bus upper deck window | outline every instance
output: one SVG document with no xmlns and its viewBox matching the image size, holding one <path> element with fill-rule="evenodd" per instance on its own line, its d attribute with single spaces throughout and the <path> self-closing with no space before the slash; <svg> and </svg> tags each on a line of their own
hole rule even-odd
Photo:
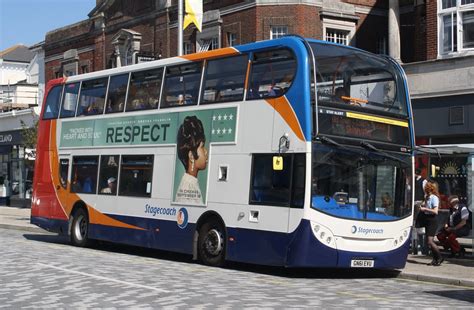
<svg viewBox="0 0 474 310">
<path fill-rule="evenodd" d="M 77 111 L 77 116 L 86 115 L 91 115 L 102 114 L 104 109 L 105 101 L 105 97 L 107 85 L 108 78 L 101 78 L 96 80 L 86 81 L 82 82 L 78 108 Z"/>
<path fill-rule="evenodd" d="M 158 106 L 163 74 L 163 68 L 155 69 L 146 71 L 132 72 L 130 81 L 126 107 L 126 111 L 131 111 L 152 109 L 156 109 Z"/>
<path fill-rule="evenodd" d="M 245 80 L 247 70 L 248 56 L 246 55 L 238 55 L 240 56 L 229 57 L 218 59 L 208 61 L 205 74 L 202 98 L 201 103 L 209 103 L 229 101 L 239 101 L 243 99 Z"/>
<path fill-rule="evenodd" d="M 107 98 L 106 109 L 106 113 L 110 113 L 123 112 L 125 105 L 125 99 L 126 93 L 129 74 L 121 74 L 123 75 L 113 76 L 110 78 L 109 87 Z"/>
<path fill-rule="evenodd" d="M 63 87 L 61 86 L 55 86 L 49 91 L 48 96 L 46 100 L 46 105 L 45 110 L 43 115 L 43 119 L 55 119 L 57 118 L 59 114 L 59 110 L 61 95 Z"/>
<path fill-rule="evenodd" d="M 296 60 L 291 52 L 285 49 L 278 49 L 280 50 L 264 51 L 266 52 L 255 53 L 253 57 L 249 87 L 247 95 L 247 99 L 253 99 L 277 97 L 281 96 L 288 90 L 292 83 L 296 73 Z"/>
<path fill-rule="evenodd" d="M 198 100 L 199 90 L 201 78 L 202 64 L 200 61 L 199 63 L 195 63 L 176 66 L 166 68 L 165 84 L 163 90 L 161 107 L 165 108 L 170 107 L 186 105 L 196 105 Z"/>
<path fill-rule="evenodd" d="M 62 105 L 60 114 L 60 118 L 63 118 L 74 117 L 75 114 L 78 95 L 80 84 L 79 82 L 75 83 L 66 84 L 64 88 L 64 93 Z"/>
</svg>

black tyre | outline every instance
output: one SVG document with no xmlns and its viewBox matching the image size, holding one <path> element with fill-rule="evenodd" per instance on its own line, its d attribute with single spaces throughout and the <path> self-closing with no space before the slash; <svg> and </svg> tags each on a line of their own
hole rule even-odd
<svg viewBox="0 0 474 310">
<path fill-rule="evenodd" d="M 75 212 L 73 216 L 73 220 L 71 225 L 70 238 L 72 244 L 79 247 L 86 247 L 89 243 L 88 235 L 89 221 L 87 212 L 81 208 Z"/>
<path fill-rule="evenodd" d="M 221 222 L 215 218 L 210 218 L 207 222 L 203 224 L 199 230 L 198 247 L 199 258 L 204 265 L 215 266 L 223 266 L 225 262 L 226 242 L 225 228 Z"/>
</svg>

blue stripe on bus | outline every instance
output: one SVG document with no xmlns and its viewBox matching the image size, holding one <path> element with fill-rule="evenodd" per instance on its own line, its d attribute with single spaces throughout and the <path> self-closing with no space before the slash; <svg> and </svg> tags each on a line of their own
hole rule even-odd
<svg viewBox="0 0 474 310">
<path fill-rule="evenodd" d="M 31 224 L 36 225 L 39 227 L 48 231 L 63 234 L 67 234 L 68 232 L 68 221 L 63 220 L 59 220 L 41 217 L 36 216 L 32 216 L 30 220 Z"/>
<path fill-rule="evenodd" d="M 192 242 L 196 224 L 188 223 L 185 228 L 180 228 L 176 221 L 154 219 L 106 214 L 108 216 L 122 222 L 146 229 L 144 230 L 138 230 L 101 225 L 95 224 L 91 224 L 89 234 L 90 238 L 105 240 L 119 243 L 178 252 L 183 253 L 192 254 Z"/>
</svg>

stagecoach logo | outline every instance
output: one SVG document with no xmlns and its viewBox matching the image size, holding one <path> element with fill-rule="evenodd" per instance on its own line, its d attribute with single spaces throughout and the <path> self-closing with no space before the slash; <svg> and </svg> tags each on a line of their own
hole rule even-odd
<svg viewBox="0 0 474 310">
<path fill-rule="evenodd" d="M 179 228 L 183 229 L 187 226 L 188 222 L 188 213 L 186 209 L 184 208 L 180 208 L 177 215 L 177 224 Z"/>
<path fill-rule="evenodd" d="M 370 228 L 358 227 L 354 225 L 351 228 L 352 235 L 353 234 L 359 234 L 368 235 L 379 234 L 383 234 L 384 230 L 380 228 Z"/>
</svg>

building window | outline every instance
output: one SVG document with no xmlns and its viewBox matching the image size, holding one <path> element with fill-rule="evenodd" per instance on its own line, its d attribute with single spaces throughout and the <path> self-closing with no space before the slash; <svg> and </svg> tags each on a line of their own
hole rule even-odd
<svg viewBox="0 0 474 310">
<path fill-rule="evenodd" d="M 349 45 L 350 39 L 349 41 L 349 36 L 350 32 L 349 31 L 327 28 L 326 31 L 326 41 L 327 41 L 344 45 Z"/>
<path fill-rule="evenodd" d="M 282 37 L 288 34 L 288 26 L 272 26 L 271 29 L 270 35 L 270 39 L 277 39 Z"/>
<path fill-rule="evenodd" d="M 438 50 L 440 55 L 444 55 L 455 54 L 459 52 L 474 51 L 474 0 L 438 0 L 438 18 L 439 24 L 438 43 Z"/>
<path fill-rule="evenodd" d="M 210 43 L 209 50 L 214 50 L 219 48 L 219 45 L 218 38 L 216 37 L 210 39 Z"/>
<path fill-rule="evenodd" d="M 388 54 L 387 43 L 387 37 L 385 36 L 381 37 L 379 37 L 377 41 L 376 52 L 377 54 L 381 54 L 386 55 Z"/>
<path fill-rule="evenodd" d="M 228 46 L 233 46 L 237 45 L 237 35 L 234 33 L 228 32 L 227 34 Z"/>
<path fill-rule="evenodd" d="M 217 49 L 219 48 L 219 42 L 218 37 L 212 37 L 214 38 L 202 39 L 200 40 L 199 51 L 200 52 L 202 52 Z"/>
<path fill-rule="evenodd" d="M 190 54 L 194 52 L 193 45 L 191 42 L 184 42 L 183 45 L 183 52 L 186 56 L 186 54 Z"/>
<path fill-rule="evenodd" d="M 88 65 L 82 65 L 81 68 L 82 74 L 89 73 L 89 69 Z"/>
<path fill-rule="evenodd" d="M 355 33 L 355 22 L 323 18 L 323 40 L 344 45 L 355 45 L 354 39 Z"/>
</svg>

